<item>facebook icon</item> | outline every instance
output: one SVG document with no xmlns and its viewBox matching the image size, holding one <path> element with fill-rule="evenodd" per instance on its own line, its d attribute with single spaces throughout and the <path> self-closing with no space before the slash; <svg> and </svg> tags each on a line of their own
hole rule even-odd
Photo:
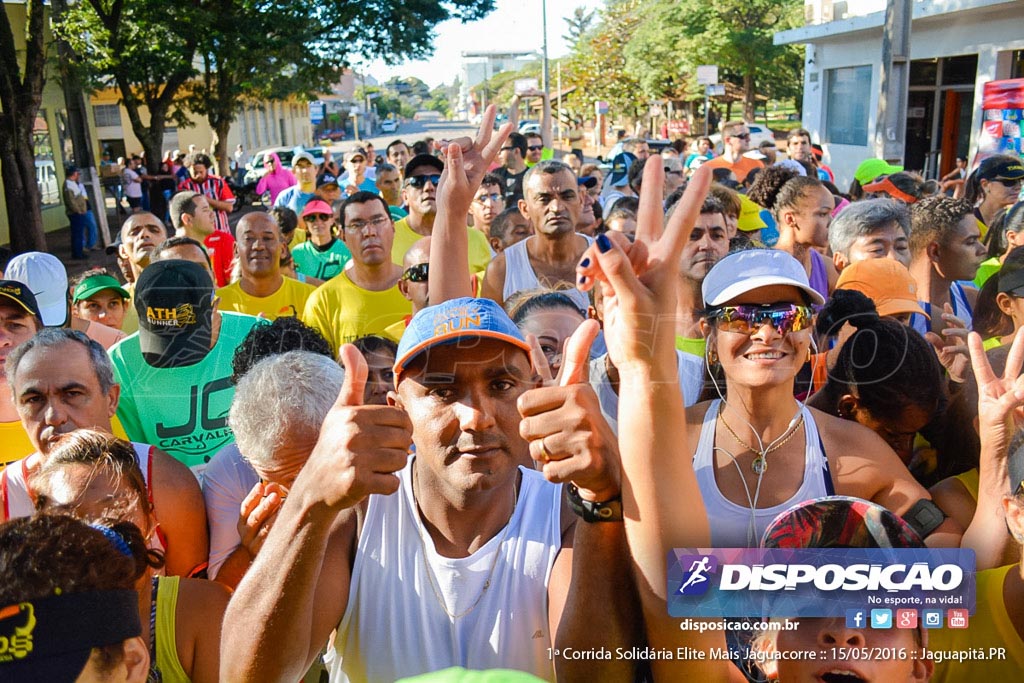
<svg viewBox="0 0 1024 683">
<path fill-rule="evenodd" d="M 865 610 L 857 609 L 851 609 L 846 611 L 846 627 L 860 629 L 866 627 L 866 614 Z"/>
</svg>

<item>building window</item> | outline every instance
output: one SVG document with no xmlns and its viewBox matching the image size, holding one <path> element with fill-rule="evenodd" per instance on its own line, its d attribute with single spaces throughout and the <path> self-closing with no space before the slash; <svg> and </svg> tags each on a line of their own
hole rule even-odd
<svg viewBox="0 0 1024 683">
<path fill-rule="evenodd" d="M 1011 59 L 1011 72 L 1010 79 L 1024 78 L 1024 50 L 1016 50 L 1012 52 Z"/>
<path fill-rule="evenodd" d="M 854 67 L 826 70 L 827 87 L 825 140 L 827 143 L 866 146 L 868 142 L 867 129 L 868 125 L 872 74 L 872 67 L 867 65 Z"/>
<path fill-rule="evenodd" d="M 96 127 L 121 127 L 120 107 L 114 103 L 112 105 L 93 105 L 93 110 Z"/>
<path fill-rule="evenodd" d="M 32 133 L 37 181 L 43 206 L 59 204 L 61 200 L 61 196 L 50 132 L 46 117 L 46 110 L 40 109 L 35 120 Z"/>
<path fill-rule="evenodd" d="M 965 56 L 948 57 L 943 60 L 942 73 L 942 85 L 973 85 L 975 81 L 977 72 L 978 59 L 978 55 L 963 55 Z"/>
</svg>

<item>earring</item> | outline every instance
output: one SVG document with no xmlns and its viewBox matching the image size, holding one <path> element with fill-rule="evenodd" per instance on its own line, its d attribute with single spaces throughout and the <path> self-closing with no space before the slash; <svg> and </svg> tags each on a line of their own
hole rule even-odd
<svg viewBox="0 0 1024 683">
<path fill-rule="evenodd" d="M 708 347 L 706 355 L 709 367 L 710 366 L 718 364 L 719 358 L 717 353 L 713 348 Z"/>
<path fill-rule="evenodd" d="M 807 357 L 806 362 L 809 363 L 812 361 L 812 351 L 810 347 L 809 347 L 807 351 Z"/>
</svg>

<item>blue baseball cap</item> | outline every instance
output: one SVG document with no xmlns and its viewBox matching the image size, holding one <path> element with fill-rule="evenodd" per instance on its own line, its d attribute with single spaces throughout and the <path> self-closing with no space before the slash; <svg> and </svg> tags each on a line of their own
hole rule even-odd
<svg viewBox="0 0 1024 683">
<path fill-rule="evenodd" d="M 637 158 L 632 153 L 626 152 L 622 152 L 614 157 L 612 164 L 612 170 L 610 180 L 610 185 L 614 187 L 628 184 L 628 172 L 630 167 Z"/>
<path fill-rule="evenodd" d="M 399 343 L 394 368 L 396 386 L 404 368 L 419 354 L 437 345 L 453 343 L 463 339 L 487 338 L 506 342 L 530 354 L 531 348 L 515 324 L 498 304 L 492 300 L 484 298 L 463 297 L 446 301 L 423 309 L 416 314 L 409 323 Z"/>
</svg>

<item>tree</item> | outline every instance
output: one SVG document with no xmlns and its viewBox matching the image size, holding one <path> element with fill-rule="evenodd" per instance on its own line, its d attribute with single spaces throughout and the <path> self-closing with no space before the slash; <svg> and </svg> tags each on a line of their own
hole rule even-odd
<svg viewBox="0 0 1024 683">
<path fill-rule="evenodd" d="M 563 39 L 572 46 L 576 46 L 584 37 L 590 29 L 593 23 L 595 16 L 593 11 L 587 11 L 585 5 L 574 8 L 572 16 L 563 18 L 563 20 L 566 24 L 566 32 L 563 36 Z"/>
<path fill-rule="evenodd" d="M 773 45 L 774 32 L 798 25 L 802 20 L 802 3 L 798 0 L 719 0 L 713 4 L 698 0 L 646 0 L 640 10 L 643 19 L 636 31 L 635 42 L 626 47 L 629 72 L 638 75 L 645 92 L 652 94 L 680 87 L 692 92 L 686 81 L 699 64 L 719 64 L 721 80 L 735 82 L 744 89 L 744 118 L 752 121 L 755 115 L 757 95 L 792 98 L 802 87 L 802 53 L 799 47 Z"/>
<path fill-rule="evenodd" d="M 25 0 L 26 26 L 24 35 L 26 46 L 23 63 L 19 59 L 6 4 L 0 8 L 0 166 L 6 201 L 6 207 L 12 249 L 16 253 L 28 251 L 46 251 L 46 245 L 41 214 L 41 195 L 37 184 L 33 138 L 33 126 L 42 101 L 46 66 L 44 5 L 43 0 Z"/>
<path fill-rule="evenodd" d="M 168 122 L 184 128 L 190 124 L 182 99 L 185 86 L 197 74 L 193 65 L 200 34 L 205 29 L 206 14 L 198 4 L 168 0 L 84 0 L 71 6 L 57 29 L 83 59 L 83 71 L 94 87 L 104 87 L 112 81 L 118 90 L 134 133 L 141 143 L 151 168 L 160 161 L 164 135 Z M 143 107 L 148 111 L 148 121 L 143 118 Z"/>
<path fill-rule="evenodd" d="M 292 95 L 308 95 L 328 89 L 344 68 L 356 57 L 382 58 L 389 62 L 425 56 L 432 50 L 433 26 L 448 19 L 474 20 L 493 10 L 494 0 L 446 0 L 442 2 L 397 2 L 390 0 L 205 0 L 210 17 L 198 48 L 203 61 L 203 75 L 190 87 L 189 107 L 207 117 L 215 134 L 215 153 L 224 168 L 227 163 L 227 136 L 230 126 L 247 101 L 286 98 Z M 406 80 L 419 98 L 427 98 L 430 89 L 419 79 Z"/>
</svg>

